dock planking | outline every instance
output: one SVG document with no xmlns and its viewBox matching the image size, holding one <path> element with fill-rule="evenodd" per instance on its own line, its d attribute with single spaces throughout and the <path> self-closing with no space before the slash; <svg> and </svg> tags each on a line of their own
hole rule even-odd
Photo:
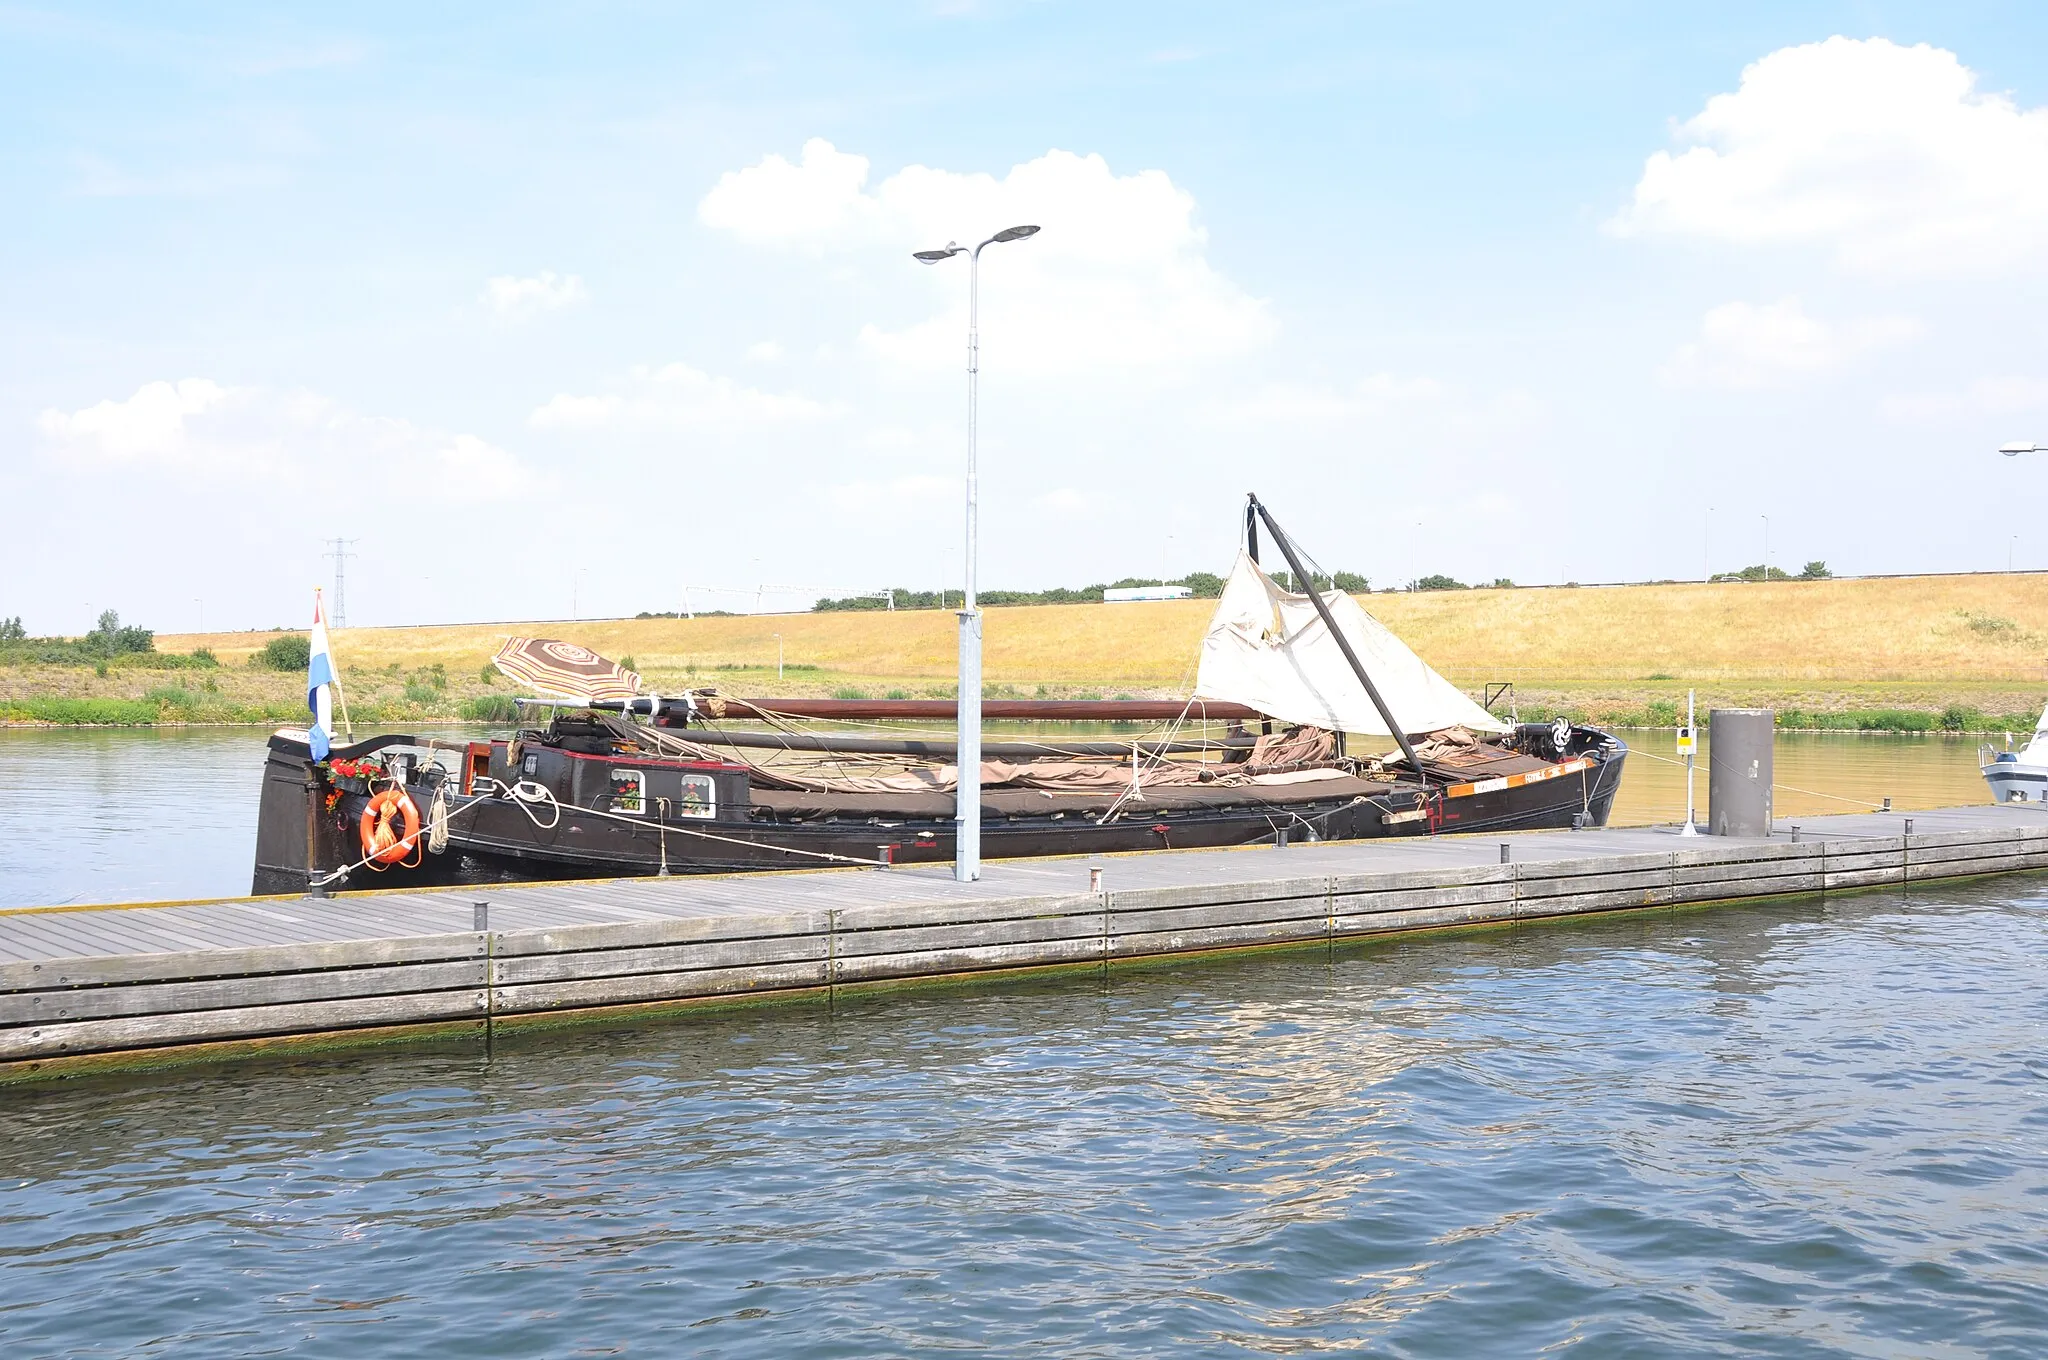
<svg viewBox="0 0 2048 1360">
<path fill-rule="evenodd" d="M 1680 838 L 1672 827 L 1340 843 L 991 863 L 979 883 L 957 884 L 945 866 L 488 886 L 319 898 L 268 898 L 0 911 L 0 1081 L 237 1053 L 269 1045 L 476 1032 L 535 1020 L 836 990 L 1031 968 L 1095 967 L 1202 951 L 1359 940 L 1372 935 L 1888 886 L 2048 867 L 2048 816 L 2035 807 L 2000 805 L 1807 819 L 1768 838 Z M 1090 868 L 1104 870 L 1104 891 L 1089 891 Z M 486 929 L 475 928 L 478 902 L 489 904 Z"/>
</svg>

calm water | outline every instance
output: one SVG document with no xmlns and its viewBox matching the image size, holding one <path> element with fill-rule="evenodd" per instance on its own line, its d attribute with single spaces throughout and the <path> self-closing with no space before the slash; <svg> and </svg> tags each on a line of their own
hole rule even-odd
<svg viewBox="0 0 2048 1360">
<path fill-rule="evenodd" d="M 0 731 L 0 907 L 85 902 L 159 900 L 238 894 L 248 891 L 265 734 L 247 729 Z M 1989 802 L 1988 792 L 1977 770 L 1977 739 L 1816 734 L 1779 736 L 1777 746 L 1777 811 L 1783 817 L 1859 811 L 1889 796 L 1900 809 Z M 1626 732 L 1637 749 L 1627 768 L 1613 819 L 1618 824 L 1678 821 L 1685 807 L 1683 770 L 1671 760 L 1671 732 Z M 1707 805 L 1704 758 L 1697 779 L 1697 805 L 1703 822 Z"/>
<path fill-rule="evenodd" d="M 759 1010 L 635 1028 L 554 1032 L 481 1049 L 407 1050 L 0 1090 L 0 1341 L 9 1355 L 1236 1355 L 1358 1350 L 1405 1356 L 1539 1355 L 2040 1356 L 2048 1330 L 2048 880 L 2025 876 L 1967 886 L 1604 920 L 1066 978 Z"/>
</svg>

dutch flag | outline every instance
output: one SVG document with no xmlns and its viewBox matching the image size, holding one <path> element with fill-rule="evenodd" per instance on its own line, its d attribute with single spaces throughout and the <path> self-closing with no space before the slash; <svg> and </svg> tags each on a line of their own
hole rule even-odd
<svg viewBox="0 0 2048 1360">
<path fill-rule="evenodd" d="M 316 587 L 314 619 L 310 634 L 308 689 L 308 707 L 314 719 L 309 731 L 309 745 L 312 757 L 317 761 L 327 759 L 331 745 L 332 708 L 331 687 L 335 680 L 320 593 Z"/>
</svg>

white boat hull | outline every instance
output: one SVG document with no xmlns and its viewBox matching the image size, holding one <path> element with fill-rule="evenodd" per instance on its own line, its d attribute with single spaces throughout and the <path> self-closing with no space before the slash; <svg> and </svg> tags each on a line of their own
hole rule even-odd
<svg viewBox="0 0 2048 1360">
<path fill-rule="evenodd" d="M 1994 759 L 1982 766 L 1982 772 L 1996 803 L 2048 803 L 2048 765 L 2015 758 Z"/>
</svg>

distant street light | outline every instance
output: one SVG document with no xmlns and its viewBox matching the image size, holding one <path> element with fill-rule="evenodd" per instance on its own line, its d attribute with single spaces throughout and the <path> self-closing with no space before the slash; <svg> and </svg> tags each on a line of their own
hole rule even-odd
<svg viewBox="0 0 2048 1360">
<path fill-rule="evenodd" d="M 2041 453 L 2048 452 L 2048 445 L 2020 442 L 2003 444 L 1998 451 L 2004 455 L 2010 457 L 2025 453 Z"/>
<path fill-rule="evenodd" d="M 1763 577 L 1764 582 L 1769 583 L 1770 577 L 1769 515 L 1762 515 L 1764 548 Z"/>
<path fill-rule="evenodd" d="M 978 392 L 978 259 L 986 245 L 1027 239 L 1041 230 L 1036 224 L 1003 229 L 971 250 L 952 242 L 943 248 L 914 252 L 914 258 L 929 266 L 963 253 L 970 253 L 970 325 L 968 341 L 968 388 L 965 541 L 965 586 L 959 618 L 959 673 L 957 706 L 956 881 L 975 882 L 980 875 L 981 619 L 976 607 L 976 573 L 978 542 L 977 400 Z"/>
</svg>

